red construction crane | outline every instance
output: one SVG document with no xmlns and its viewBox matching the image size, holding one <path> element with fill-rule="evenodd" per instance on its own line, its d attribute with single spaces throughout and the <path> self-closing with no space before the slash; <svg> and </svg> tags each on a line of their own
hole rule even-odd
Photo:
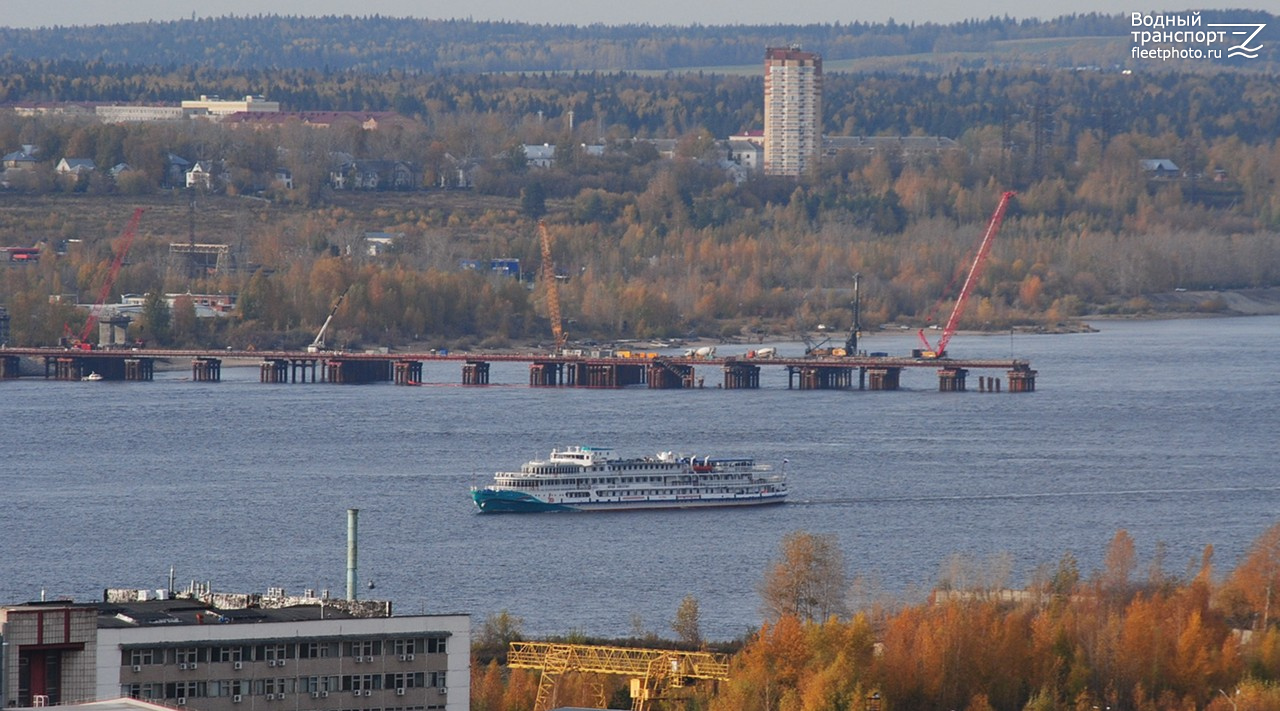
<svg viewBox="0 0 1280 711">
<path fill-rule="evenodd" d="M 1012 191 L 1005 191 L 1002 196 L 990 222 L 950 316 L 943 330 L 936 349 L 930 345 L 923 328 L 917 333 L 925 348 L 919 355 L 925 358 L 943 358 L 946 354 L 946 348 L 957 327 L 961 315 L 979 277 L 994 238 L 1000 227 L 1009 202 L 1016 193 Z"/>
<path fill-rule="evenodd" d="M 92 333 L 98 322 L 99 315 L 107 300 L 135 235 L 145 208 L 137 208 L 131 218 L 121 236 L 117 251 L 108 271 L 107 277 L 79 337 L 73 344 L 77 348 L 85 350 L 92 350 L 94 346 L 90 340 Z"/>
</svg>

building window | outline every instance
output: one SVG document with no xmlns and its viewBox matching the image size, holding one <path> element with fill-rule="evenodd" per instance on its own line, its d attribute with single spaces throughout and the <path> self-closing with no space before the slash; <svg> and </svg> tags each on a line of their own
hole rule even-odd
<svg viewBox="0 0 1280 711">
<path fill-rule="evenodd" d="M 259 647 L 259 659 L 263 660 L 272 661 L 289 659 L 292 657 L 290 645 L 284 644 L 270 644 Z"/>
<path fill-rule="evenodd" d="M 186 682 L 169 683 L 165 685 L 165 694 L 164 698 L 176 699 L 177 698 L 187 698 L 204 696 L 204 690 L 205 682 L 201 681 L 184 681 Z"/>
<path fill-rule="evenodd" d="M 224 662 L 239 662 L 244 660 L 244 648 L 239 646 L 216 647 L 216 657 L 215 661 Z"/>
<path fill-rule="evenodd" d="M 429 654 L 445 653 L 447 638 L 427 638 L 425 652 Z"/>
<path fill-rule="evenodd" d="M 327 658 L 333 656 L 336 649 L 335 643 L 325 642 L 313 642 L 311 643 L 304 643 L 299 645 L 299 658 Z"/>
<path fill-rule="evenodd" d="M 355 691 L 372 690 L 381 688 L 382 675 L 364 674 L 362 675 L 351 675 L 342 677 L 342 691 Z"/>
<path fill-rule="evenodd" d="M 348 656 L 357 657 L 369 657 L 377 655 L 381 655 L 381 641 L 373 640 L 365 640 L 363 641 L 355 641 L 349 643 L 349 652 Z"/>
<path fill-rule="evenodd" d="M 199 649 L 194 647 L 188 647 L 186 648 L 179 648 L 175 650 L 175 662 L 179 664 L 190 664 L 199 662 Z"/>
<path fill-rule="evenodd" d="M 133 649 L 128 651 L 126 663 L 133 666 L 148 665 L 156 663 L 157 658 L 163 661 L 163 653 L 159 650 L 149 649 Z"/>
<path fill-rule="evenodd" d="M 394 689 L 423 687 L 426 677 L 425 672 L 413 672 L 411 673 L 405 673 L 389 674 L 385 676 L 384 688 Z"/>
</svg>

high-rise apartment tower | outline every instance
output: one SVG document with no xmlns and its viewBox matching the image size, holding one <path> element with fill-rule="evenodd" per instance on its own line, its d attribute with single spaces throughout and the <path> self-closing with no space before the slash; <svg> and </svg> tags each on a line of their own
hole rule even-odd
<svg viewBox="0 0 1280 711">
<path fill-rule="evenodd" d="M 771 175 L 800 176 L 818 159 L 821 146 L 822 108 L 822 61 L 820 55 L 793 46 L 788 48 L 767 48 L 764 69 L 764 173 Z"/>
</svg>

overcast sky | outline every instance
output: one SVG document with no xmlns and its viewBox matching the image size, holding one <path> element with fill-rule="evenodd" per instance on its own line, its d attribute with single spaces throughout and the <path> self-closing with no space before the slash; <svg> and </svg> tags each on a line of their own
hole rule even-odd
<svg viewBox="0 0 1280 711">
<path fill-rule="evenodd" d="M 965 19 L 1008 15 L 1019 19 L 1033 17 L 1046 19 L 1065 14 L 1087 12 L 1121 13 L 1146 12 L 1159 8 L 1124 5 L 1102 0 L 980 0 L 976 2 L 955 2 L 951 0 L 917 0 L 903 3 L 860 0 L 710 0 L 646 0 L 642 2 L 617 2 L 610 0 L 558 0 L 538 2 L 523 0 L 320 0 L 117 0 L 0 0 L 0 26 L 19 27 L 107 24 L 152 20 L 163 20 L 230 15 L 280 14 L 285 15 L 383 15 L 397 17 L 453 18 L 581 25 L 597 23 L 614 24 L 641 23 L 682 25 L 773 24 L 784 23 L 883 22 L 891 18 L 899 22 L 929 22 L 948 23 Z M 1275 10 L 1276 0 L 1223 0 L 1196 7 Z M 1174 12 L 1187 9 L 1173 6 Z"/>
</svg>

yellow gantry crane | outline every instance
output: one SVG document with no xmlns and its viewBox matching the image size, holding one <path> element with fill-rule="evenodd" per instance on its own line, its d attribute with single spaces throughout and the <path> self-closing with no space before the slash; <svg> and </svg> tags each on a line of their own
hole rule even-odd
<svg viewBox="0 0 1280 711">
<path fill-rule="evenodd" d="M 549 711 L 554 701 L 556 684 L 560 676 L 570 671 L 579 672 L 631 676 L 632 711 L 648 711 L 650 702 L 662 698 L 668 689 L 682 687 L 691 680 L 728 680 L 729 656 L 720 654 L 654 649 L 534 642 L 511 642 L 508 654 L 508 666 L 515 668 L 540 669 L 542 673 L 533 711 Z"/>
<path fill-rule="evenodd" d="M 542 261 L 542 269 L 546 292 L 548 315 L 551 325 L 554 341 L 555 351 L 558 355 L 563 349 L 567 340 L 567 336 L 564 331 L 561 319 L 557 282 L 551 252 L 551 237 L 544 221 L 539 221 L 539 228 L 541 239 Z"/>
</svg>

